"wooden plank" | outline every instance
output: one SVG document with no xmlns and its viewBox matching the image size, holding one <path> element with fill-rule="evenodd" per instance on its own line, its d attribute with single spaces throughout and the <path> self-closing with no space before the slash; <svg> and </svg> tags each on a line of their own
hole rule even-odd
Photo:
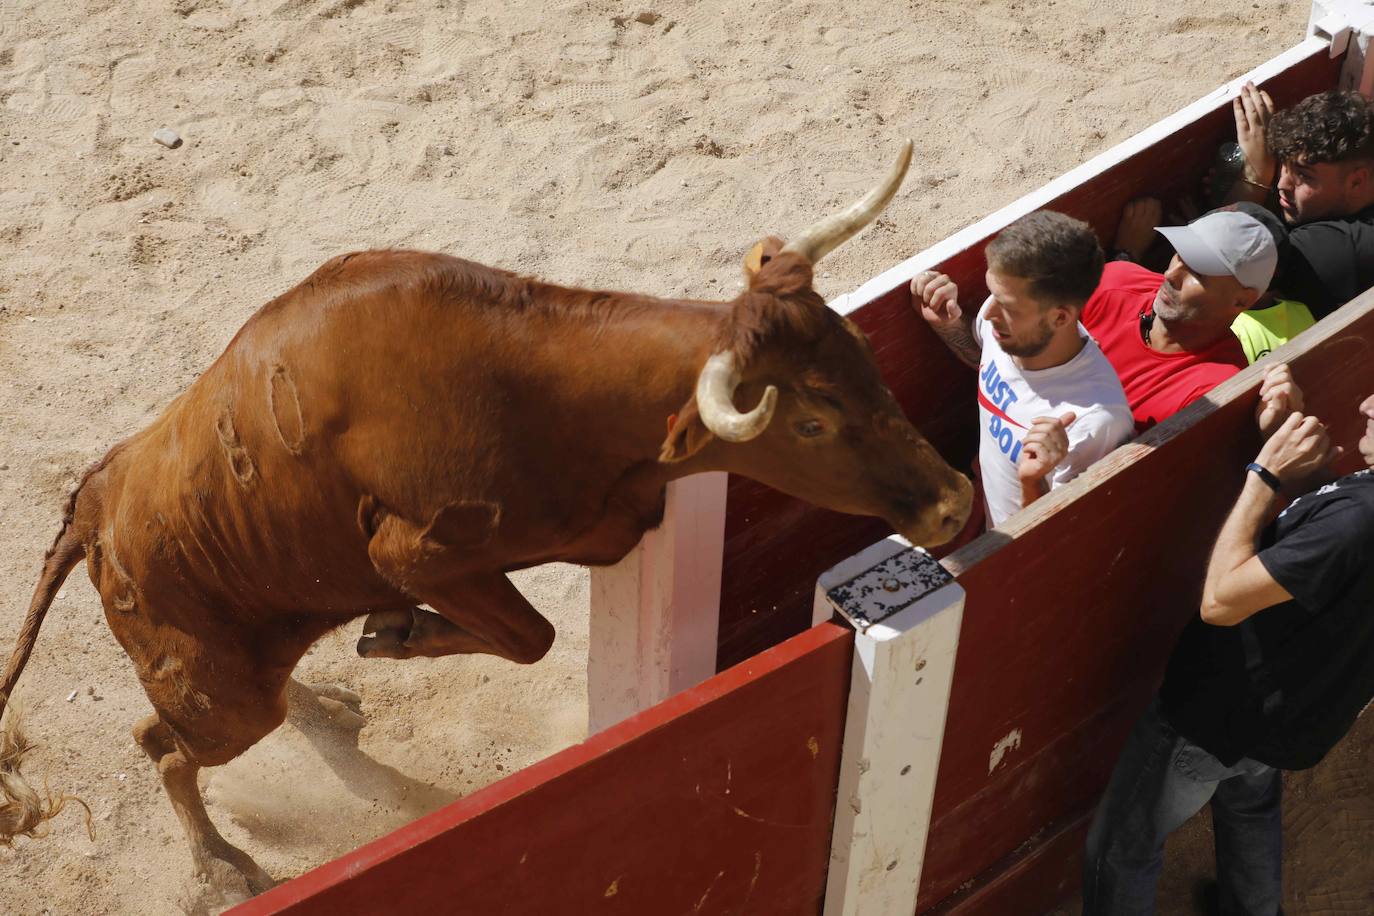
<svg viewBox="0 0 1374 916">
<path fill-rule="evenodd" d="M 827 623 L 589 739 L 240 906 L 236 916 L 456 911 L 478 914 L 580 913 L 633 914 L 660 913 L 816 912 L 823 892 L 852 647 L 852 633 Z"/>
<path fill-rule="evenodd" d="M 716 672 L 716 660 L 727 479 L 725 472 L 710 472 L 674 481 L 668 485 L 663 523 L 647 533 L 631 553 L 614 566 L 591 568 L 587 686 L 590 735 L 703 681 Z"/>
<path fill-rule="evenodd" d="M 952 275 L 968 302 L 985 296 L 983 247 L 1000 229 L 1023 214 L 1046 206 L 1087 220 L 1108 243 L 1123 205 L 1129 198 L 1145 193 L 1173 195 L 1199 180 L 1220 141 L 1234 135 L 1230 99 L 1241 82 L 1250 77 L 1269 90 L 1280 106 L 1334 85 L 1342 61 L 1330 59 L 1325 41 L 1310 39 L 1129 140 L 933 248 L 902 263 L 836 303 L 871 337 L 883 376 L 912 420 L 955 467 L 967 467 L 977 444 L 974 373 L 957 362 L 910 307 L 907 283 L 918 270 L 935 267 Z M 717 665 L 724 668 L 808 626 L 812 604 L 811 583 L 827 569 L 890 532 L 882 521 L 843 516 L 805 505 L 746 479 L 730 478 Z"/>
<path fill-rule="evenodd" d="M 1259 451 L 1252 413 L 1264 364 L 1246 370 L 1202 400 L 1120 450 L 1000 529 L 957 552 L 945 561 L 967 593 L 961 637 L 918 912 L 926 912 L 969 881 L 994 879 L 998 862 L 1041 830 L 1091 803 L 1104 784 L 1131 723 L 1155 687 L 1180 629 L 1197 610 L 1203 572 L 1213 540 L 1243 481 L 1243 466 Z M 1342 471 L 1361 466 L 1355 446 L 1365 427 L 1357 405 L 1374 390 L 1374 362 L 1368 358 L 1368 341 L 1374 338 L 1374 291 L 1369 291 L 1272 357 L 1290 362 L 1311 411 L 1327 422 L 1333 441 L 1347 448 Z M 990 766 L 990 752 L 1014 733 L 1015 745 Z"/>
<path fill-rule="evenodd" d="M 1045 829 L 1035 842 L 1026 844 L 992 870 L 996 877 L 986 883 L 972 885 L 956 894 L 930 912 L 933 916 L 1039 916 L 1049 911 L 1072 894 L 1081 881 L 1083 849 L 1093 811 L 1088 809 L 1058 825 Z"/>
</svg>

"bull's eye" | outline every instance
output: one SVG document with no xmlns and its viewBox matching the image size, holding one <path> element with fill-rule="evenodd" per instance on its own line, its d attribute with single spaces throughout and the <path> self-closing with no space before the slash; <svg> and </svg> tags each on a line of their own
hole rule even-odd
<svg viewBox="0 0 1374 916">
<path fill-rule="evenodd" d="M 809 438 L 819 436 L 824 430 L 824 425 L 818 420 L 811 419 L 799 422 L 795 427 L 797 432 L 800 436 Z"/>
</svg>

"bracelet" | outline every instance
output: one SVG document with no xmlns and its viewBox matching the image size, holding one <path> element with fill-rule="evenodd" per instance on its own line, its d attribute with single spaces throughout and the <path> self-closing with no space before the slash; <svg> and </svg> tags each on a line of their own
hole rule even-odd
<svg viewBox="0 0 1374 916">
<path fill-rule="evenodd" d="M 1238 180 L 1243 183 L 1250 185 L 1253 187 L 1263 190 L 1267 192 L 1271 189 L 1270 185 L 1257 182 L 1241 176 Z"/>
<path fill-rule="evenodd" d="M 1246 465 L 1245 470 L 1256 474 L 1262 481 L 1266 485 L 1276 494 L 1281 493 L 1282 485 L 1279 479 L 1271 472 L 1258 463 L 1253 462 Z"/>
</svg>

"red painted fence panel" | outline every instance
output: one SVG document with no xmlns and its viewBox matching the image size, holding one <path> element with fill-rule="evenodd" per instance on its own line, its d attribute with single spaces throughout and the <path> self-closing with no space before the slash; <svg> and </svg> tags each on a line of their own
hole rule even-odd
<svg viewBox="0 0 1374 916">
<path fill-rule="evenodd" d="M 539 914 L 586 913 L 633 916 L 654 913 L 715 914 L 816 913 L 824 890 L 853 641 L 850 630 L 825 623 L 587 740 L 248 902 L 233 911 L 236 916 L 389 913 Z"/>
</svg>

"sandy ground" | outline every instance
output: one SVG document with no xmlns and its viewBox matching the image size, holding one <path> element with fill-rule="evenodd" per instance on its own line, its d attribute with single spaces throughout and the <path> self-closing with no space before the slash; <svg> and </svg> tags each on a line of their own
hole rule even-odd
<svg viewBox="0 0 1374 916">
<path fill-rule="evenodd" d="M 599 0 L 518 4 L 473 0 L 0 0 L 0 582 L 0 640 L 15 634 L 66 493 L 84 467 L 152 418 L 208 364 L 255 308 L 343 250 L 394 245 L 433 248 L 566 283 L 708 297 L 734 294 L 740 255 L 764 232 L 789 233 L 868 188 L 905 136 L 919 144 L 911 179 L 880 224 L 824 262 L 817 288 L 834 296 L 1044 182 L 1300 40 L 1306 2 L 1219 0 L 1184 10 L 1143 0 L 704 2 L 637 7 Z M 357 689 L 368 718 L 357 749 L 285 727 L 206 780 L 213 818 L 277 877 L 291 876 L 582 737 L 585 718 L 586 573 L 551 566 L 520 576 L 520 585 L 560 628 L 551 657 L 529 670 L 478 657 L 401 663 L 357 659 L 354 628 L 323 640 L 302 663 L 303 678 Z M 154 774 L 128 733 L 148 707 L 80 568 L 54 605 L 18 696 L 42 745 L 28 770 L 91 804 L 97 837 L 89 841 L 76 814 L 63 815 L 47 839 L 0 850 L 0 910 L 10 913 L 173 913 L 188 890 L 189 855 Z M 171 151 L 149 139 L 162 126 L 179 131 L 185 144 Z"/>
</svg>

